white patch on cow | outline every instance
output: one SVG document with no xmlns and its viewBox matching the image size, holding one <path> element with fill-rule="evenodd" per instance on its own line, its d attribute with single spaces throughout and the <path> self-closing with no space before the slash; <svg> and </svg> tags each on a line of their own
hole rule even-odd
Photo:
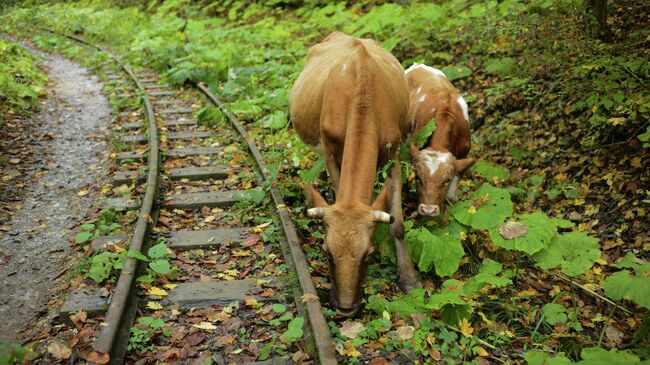
<svg viewBox="0 0 650 365">
<path fill-rule="evenodd" d="M 458 177 L 454 176 L 451 181 L 448 191 L 447 195 L 447 199 L 452 201 L 456 201 L 456 194 L 458 181 Z"/>
<path fill-rule="evenodd" d="M 416 94 L 419 94 L 421 92 L 422 88 L 421 86 L 419 87 L 418 88 L 416 92 Z"/>
<path fill-rule="evenodd" d="M 344 64 L 342 67 L 342 71 L 344 71 L 348 68 L 348 64 Z"/>
<path fill-rule="evenodd" d="M 446 153 L 437 151 L 423 150 L 420 155 L 424 164 L 428 169 L 431 176 L 435 174 L 435 173 L 441 165 L 441 164 L 450 163 L 452 157 L 451 153 Z"/>
<path fill-rule="evenodd" d="M 426 95 L 422 95 L 418 100 L 418 104 L 419 103 L 425 102 L 423 101 L 426 99 Z"/>
<path fill-rule="evenodd" d="M 463 115 L 465 119 L 465 121 L 469 121 L 468 108 L 468 106 L 465 100 L 462 96 L 459 96 L 457 100 L 457 102 L 461 108 L 463 112 Z"/>
<path fill-rule="evenodd" d="M 420 68 L 421 68 L 427 71 L 436 75 L 441 76 L 446 78 L 446 76 L 442 71 L 424 64 L 415 63 L 404 72 L 407 73 L 415 69 Z"/>
</svg>

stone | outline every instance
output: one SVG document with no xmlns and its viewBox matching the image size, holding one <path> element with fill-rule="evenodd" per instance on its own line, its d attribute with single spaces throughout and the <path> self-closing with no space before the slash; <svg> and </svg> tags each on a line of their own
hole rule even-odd
<svg viewBox="0 0 650 365">
<path fill-rule="evenodd" d="M 251 231 L 249 228 L 229 228 L 227 229 L 223 229 L 196 231 L 180 231 L 172 232 L 168 241 L 170 248 L 183 249 L 194 249 L 201 248 L 205 249 L 220 245 L 228 242 L 239 243 L 244 241 Z"/>
<path fill-rule="evenodd" d="M 197 132 L 185 132 L 169 133 L 167 137 L 168 140 L 191 140 L 199 138 L 206 138 L 210 136 L 212 132 L 199 131 Z"/>
<path fill-rule="evenodd" d="M 193 147 L 188 147 L 172 149 L 166 152 L 167 155 L 173 157 L 181 157 L 197 155 L 202 155 L 217 154 L 221 152 L 223 148 L 217 147 L 210 147 L 197 146 Z"/>
<path fill-rule="evenodd" d="M 159 112 L 166 114 L 186 114 L 193 113 L 194 111 L 194 109 L 190 108 L 179 108 L 175 109 L 168 109 L 162 110 Z"/>
<path fill-rule="evenodd" d="M 225 207 L 233 204 L 240 200 L 242 191 L 236 190 L 229 191 L 196 193 L 175 194 L 166 196 L 164 205 L 169 209 L 196 209 L 204 206 L 213 207 Z"/>
<path fill-rule="evenodd" d="M 82 310 L 84 311 L 91 317 L 104 313 L 108 309 L 109 303 L 108 297 L 102 297 L 100 289 L 92 288 L 86 288 L 84 289 L 78 289 L 70 292 L 59 312 L 61 319 L 70 323 L 70 316 Z"/>
<path fill-rule="evenodd" d="M 137 134 L 139 135 L 125 135 L 121 137 L 121 141 L 125 143 L 144 143 L 148 141 L 148 137 L 146 135 L 142 134 Z"/>
<path fill-rule="evenodd" d="M 108 198 L 104 201 L 103 208 L 106 209 L 131 210 L 139 209 L 142 202 L 129 199 L 121 198 Z"/>
<path fill-rule="evenodd" d="M 205 307 L 215 304 L 227 305 L 235 301 L 244 301 L 251 290 L 256 287 L 252 279 L 246 279 L 244 280 L 220 281 L 196 282 L 181 283 L 177 287 L 169 291 L 165 301 L 177 304 L 182 308 Z"/>
<path fill-rule="evenodd" d="M 101 252 L 105 250 L 109 244 L 119 245 L 126 246 L 122 244 L 127 241 L 130 237 L 123 235 L 117 235 L 113 236 L 104 236 L 98 237 L 93 240 L 91 244 L 91 249 L 96 252 Z"/>
<path fill-rule="evenodd" d="M 198 167 L 178 168 L 169 170 L 168 175 L 170 179 L 175 180 L 185 179 L 194 180 L 219 179 L 224 179 L 228 177 L 230 171 L 231 171 L 229 167 L 225 166 L 210 166 L 206 167 Z"/>
</svg>

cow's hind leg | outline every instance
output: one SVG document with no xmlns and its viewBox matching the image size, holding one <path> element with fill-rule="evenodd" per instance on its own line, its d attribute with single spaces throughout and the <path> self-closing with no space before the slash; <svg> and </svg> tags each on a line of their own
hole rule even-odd
<svg viewBox="0 0 650 365">
<path fill-rule="evenodd" d="M 389 206 L 390 214 L 395 218 L 389 229 L 394 241 L 396 250 L 399 279 L 399 285 L 402 290 L 407 292 L 414 288 L 421 287 L 419 276 L 408 253 L 404 238 L 404 224 L 402 208 L 401 192 L 402 188 L 401 166 L 398 160 L 391 168 L 391 186 Z"/>
</svg>

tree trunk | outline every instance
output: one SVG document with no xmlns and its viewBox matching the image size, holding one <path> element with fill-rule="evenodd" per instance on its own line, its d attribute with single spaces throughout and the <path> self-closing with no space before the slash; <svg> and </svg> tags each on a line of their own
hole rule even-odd
<svg viewBox="0 0 650 365">
<path fill-rule="evenodd" d="M 587 2 L 588 9 L 587 10 L 591 12 L 595 19 L 597 23 L 597 31 L 598 37 L 602 40 L 607 42 L 611 41 L 612 33 L 607 23 L 607 0 L 592 0 Z"/>
</svg>

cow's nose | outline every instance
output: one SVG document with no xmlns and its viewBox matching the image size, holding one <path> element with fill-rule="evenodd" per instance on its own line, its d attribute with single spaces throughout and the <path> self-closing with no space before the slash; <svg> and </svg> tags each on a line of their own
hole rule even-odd
<svg viewBox="0 0 650 365">
<path fill-rule="evenodd" d="M 347 308 L 337 307 L 336 310 L 338 316 L 345 318 L 353 317 L 358 311 L 358 305 L 357 307 L 356 305 L 351 308 Z"/>
<path fill-rule="evenodd" d="M 422 204 L 420 204 L 418 210 L 419 214 L 423 215 L 424 216 L 429 216 L 434 217 L 440 214 L 440 209 L 438 205 Z"/>
</svg>

